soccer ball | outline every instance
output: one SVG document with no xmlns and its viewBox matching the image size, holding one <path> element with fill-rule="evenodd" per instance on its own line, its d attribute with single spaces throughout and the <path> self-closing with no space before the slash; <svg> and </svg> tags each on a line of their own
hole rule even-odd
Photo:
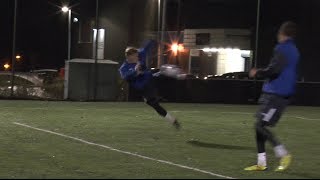
<svg viewBox="0 0 320 180">
<path fill-rule="evenodd" d="M 185 74 L 183 74 L 183 71 L 178 66 L 169 64 L 165 64 L 160 67 L 160 72 L 162 75 L 177 79 L 183 79 L 185 78 Z"/>
</svg>

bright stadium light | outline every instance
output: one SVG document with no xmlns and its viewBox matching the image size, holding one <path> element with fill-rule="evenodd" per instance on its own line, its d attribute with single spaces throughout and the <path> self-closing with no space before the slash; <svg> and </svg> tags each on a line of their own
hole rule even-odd
<svg viewBox="0 0 320 180">
<path fill-rule="evenodd" d="M 67 11 L 68 13 L 69 9 L 67 6 L 65 6 L 61 8 L 62 11 L 66 13 Z"/>
<path fill-rule="evenodd" d="M 174 52 L 177 52 L 178 50 L 178 44 L 177 43 L 173 43 L 171 46 L 171 50 Z"/>
<path fill-rule="evenodd" d="M 173 52 L 174 56 L 177 56 L 178 52 L 183 52 L 184 51 L 184 47 L 183 44 L 181 44 L 173 43 L 171 46 L 171 51 Z"/>
</svg>

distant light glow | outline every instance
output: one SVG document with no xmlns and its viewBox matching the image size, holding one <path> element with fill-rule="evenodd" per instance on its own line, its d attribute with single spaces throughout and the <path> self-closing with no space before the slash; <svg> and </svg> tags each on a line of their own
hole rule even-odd
<svg viewBox="0 0 320 180">
<path fill-rule="evenodd" d="M 179 52 L 183 52 L 184 51 L 184 47 L 183 44 L 173 43 L 171 46 L 171 51 L 173 52 L 174 56 L 177 56 L 178 51 Z"/>
<path fill-rule="evenodd" d="M 244 67 L 245 63 L 244 58 L 241 57 L 241 50 L 239 49 L 234 49 L 228 48 L 226 49 L 221 49 L 218 51 L 217 62 L 217 74 L 222 74 L 232 72 L 240 72 L 244 71 L 245 68 Z"/>
<path fill-rule="evenodd" d="M 177 52 L 178 50 L 178 44 L 177 43 L 173 43 L 171 46 L 171 50 L 174 52 Z"/>
<path fill-rule="evenodd" d="M 3 68 L 4 67 L 6 69 L 10 68 L 10 66 L 8 63 L 4 64 Z"/>
<path fill-rule="evenodd" d="M 232 53 L 236 52 L 237 53 L 241 52 L 241 54 L 248 55 L 252 54 L 251 53 L 251 51 L 249 50 L 241 50 L 237 48 L 205 48 L 201 49 L 203 52 L 210 53 L 221 53 L 228 52 Z"/>
<path fill-rule="evenodd" d="M 64 6 L 64 8 L 63 6 L 61 10 L 64 12 L 68 12 L 69 10 L 70 9 L 66 6 Z"/>
<path fill-rule="evenodd" d="M 211 52 L 211 48 L 206 48 L 202 49 L 202 51 L 207 52 Z"/>
<path fill-rule="evenodd" d="M 204 51 L 208 56 L 212 56 L 212 52 L 217 54 L 217 74 L 222 74 L 232 72 L 241 72 L 245 70 L 245 61 L 244 57 L 251 57 L 251 51 L 249 50 L 242 50 L 238 48 L 234 47 L 228 47 L 224 48 L 220 47 L 215 47 L 209 48 L 211 47 L 206 47 L 200 50 Z"/>
<path fill-rule="evenodd" d="M 178 51 L 183 52 L 184 50 L 184 46 L 181 44 L 179 44 L 178 47 Z"/>
</svg>

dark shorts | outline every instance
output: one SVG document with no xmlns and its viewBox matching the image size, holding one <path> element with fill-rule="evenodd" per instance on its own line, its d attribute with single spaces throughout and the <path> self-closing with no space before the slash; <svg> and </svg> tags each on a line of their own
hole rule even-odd
<svg viewBox="0 0 320 180">
<path fill-rule="evenodd" d="M 159 99 L 157 95 L 157 90 L 156 83 L 154 79 L 153 79 L 149 81 L 142 90 L 139 90 L 139 94 L 143 97 L 145 102 L 150 103 L 156 103 L 160 100 Z"/>
<path fill-rule="evenodd" d="M 288 105 L 290 101 L 289 98 L 286 98 L 279 96 L 271 94 L 264 94 L 266 93 L 262 94 L 259 100 L 260 107 L 256 115 L 257 119 L 258 122 L 266 126 L 275 126 L 281 117 L 283 113 Z"/>
</svg>

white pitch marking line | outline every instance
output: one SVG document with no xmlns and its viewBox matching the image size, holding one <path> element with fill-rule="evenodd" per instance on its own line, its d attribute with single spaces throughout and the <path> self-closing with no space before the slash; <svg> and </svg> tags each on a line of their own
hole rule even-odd
<svg viewBox="0 0 320 180">
<path fill-rule="evenodd" d="M 87 144 L 100 147 L 111 150 L 111 151 L 115 151 L 120 153 L 138 157 L 145 159 L 162 163 L 167 164 L 174 166 L 199 172 L 222 178 L 231 179 L 235 179 L 235 178 L 218 174 L 203 170 L 186 166 L 163 160 L 152 158 L 134 153 L 128 152 L 129 151 L 124 151 L 117 149 L 104 145 L 98 144 L 91 142 L 78 138 L 70 136 L 55 132 L 47 130 L 34 127 L 25 124 L 14 122 L 13 123 L 13 124 L 25 127 L 36 130 L 52 134 L 67 138 L 77 141 Z"/>
<path fill-rule="evenodd" d="M 315 119 L 303 117 L 297 116 L 286 116 L 284 117 L 293 118 L 306 120 L 319 121 L 320 121 L 320 119 Z"/>
<path fill-rule="evenodd" d="M 250 115 L 255 113 L 243 112 L 222 112 L 220 113 L 227 114 L 239 114 Z"/>
<path fill-rule="evenodd" d="M 178 113 L 199 113 L 202 111 L 182 111 L 178 110 L 174 110 L 169 112 Z"/>
</svg>

